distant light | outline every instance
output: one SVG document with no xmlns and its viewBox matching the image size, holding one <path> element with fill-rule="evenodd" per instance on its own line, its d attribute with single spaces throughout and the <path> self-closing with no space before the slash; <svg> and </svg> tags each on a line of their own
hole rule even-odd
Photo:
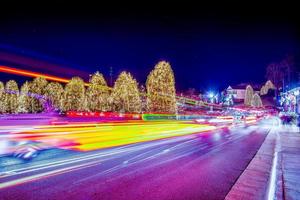
<svg viewBox="0 0 300 200">
<path fill-rule="evenodd" d="M 209 92 L 208 96 L 209 98 L 213 98 L 214 97 L 214 93 L 210 92 Z"/>
<path fill-rule="evenodd" d="M 296 90 L 294 93 L 295 96 L 298 96 L 300 94 L 299 90 Z"/>
</svg>

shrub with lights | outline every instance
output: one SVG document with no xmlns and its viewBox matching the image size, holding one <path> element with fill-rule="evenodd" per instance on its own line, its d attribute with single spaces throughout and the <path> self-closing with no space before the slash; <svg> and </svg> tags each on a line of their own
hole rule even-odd
<svg viewBox="0 0 300 200">
<path fill-rule="evenodd" d="M 90 83 L 88 87 L 86 92 L 86 96 L 87 106 L 88 110 L 93 111 L 107 111 L 110 109 L 108 99 L 109 101 L 109 92 L 110 92 L 106 82 L 102 74 L 98 72 L 95 72 L 91 77 L 89 83 Z"/>
</svg>

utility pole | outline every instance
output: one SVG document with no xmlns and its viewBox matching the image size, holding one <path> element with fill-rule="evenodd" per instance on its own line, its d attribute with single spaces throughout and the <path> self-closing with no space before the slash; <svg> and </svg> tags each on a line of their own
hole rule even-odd
<svg viewBox="0 0 300 200">
<path fill-rule="evenodd" d="M 109 71 L 110 77 L 110 86 L 113 87 L 113 70 L 111 65 L 110 67 L 110 73 Z"/>
</svg>

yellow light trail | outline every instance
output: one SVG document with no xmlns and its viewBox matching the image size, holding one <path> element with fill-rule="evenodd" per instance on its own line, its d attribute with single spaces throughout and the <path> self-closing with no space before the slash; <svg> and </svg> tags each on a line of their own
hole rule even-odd
<svg viewBox="0 0 300 200">
<path fill-rule="evenodd" d="M 139 124 L 123 123 L 116 124 L 112 123 L 98 126 L 100 124 L 92 124 L 80 126 L 70 126 L 62 125 L 58 127 L 56 126 L 41 126 L 32 130 L 16 133 L 19 137 L 27 139 L 46 143 L 63 148 L 65 148 L 83 151 L 87 151 L 99 149 L 119 146 L 162 139 L 167 138 L 186 135 L 216 129 L 215 126 L 199 124 L 193 124 L 178 122 L 160 122 L 146 123 L 140 122 Z"/>
</svg>

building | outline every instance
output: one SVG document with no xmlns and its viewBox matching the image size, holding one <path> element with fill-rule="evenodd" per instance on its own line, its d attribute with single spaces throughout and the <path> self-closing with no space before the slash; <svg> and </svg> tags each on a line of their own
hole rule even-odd
<svg viewBox="0 0 300 200">
<path fill-rule="evenodd" d="M 281 94 L 281 96 L 280 103 L 283 108 L 284 111 L 289 112 L 294 112 L 298 114 L 300 114 L 300 87 L 296 87 L 286 92 Z"/>
<path fill-rule="evenodd" d="M 227 90 L 226 88 L 226 93 L 228 96 L 232 96 L 233 100 L 235 103 L 239 103 L 244 102 L 245 97 L 246 87 L 249 85 L 251 85 L 255 93 L 259 93 L 261 87 L 259 86 L 261 85 L 257 85 L 251 84 L 242 83 L 235 86 L 228 86 Z"/>
</svg>

